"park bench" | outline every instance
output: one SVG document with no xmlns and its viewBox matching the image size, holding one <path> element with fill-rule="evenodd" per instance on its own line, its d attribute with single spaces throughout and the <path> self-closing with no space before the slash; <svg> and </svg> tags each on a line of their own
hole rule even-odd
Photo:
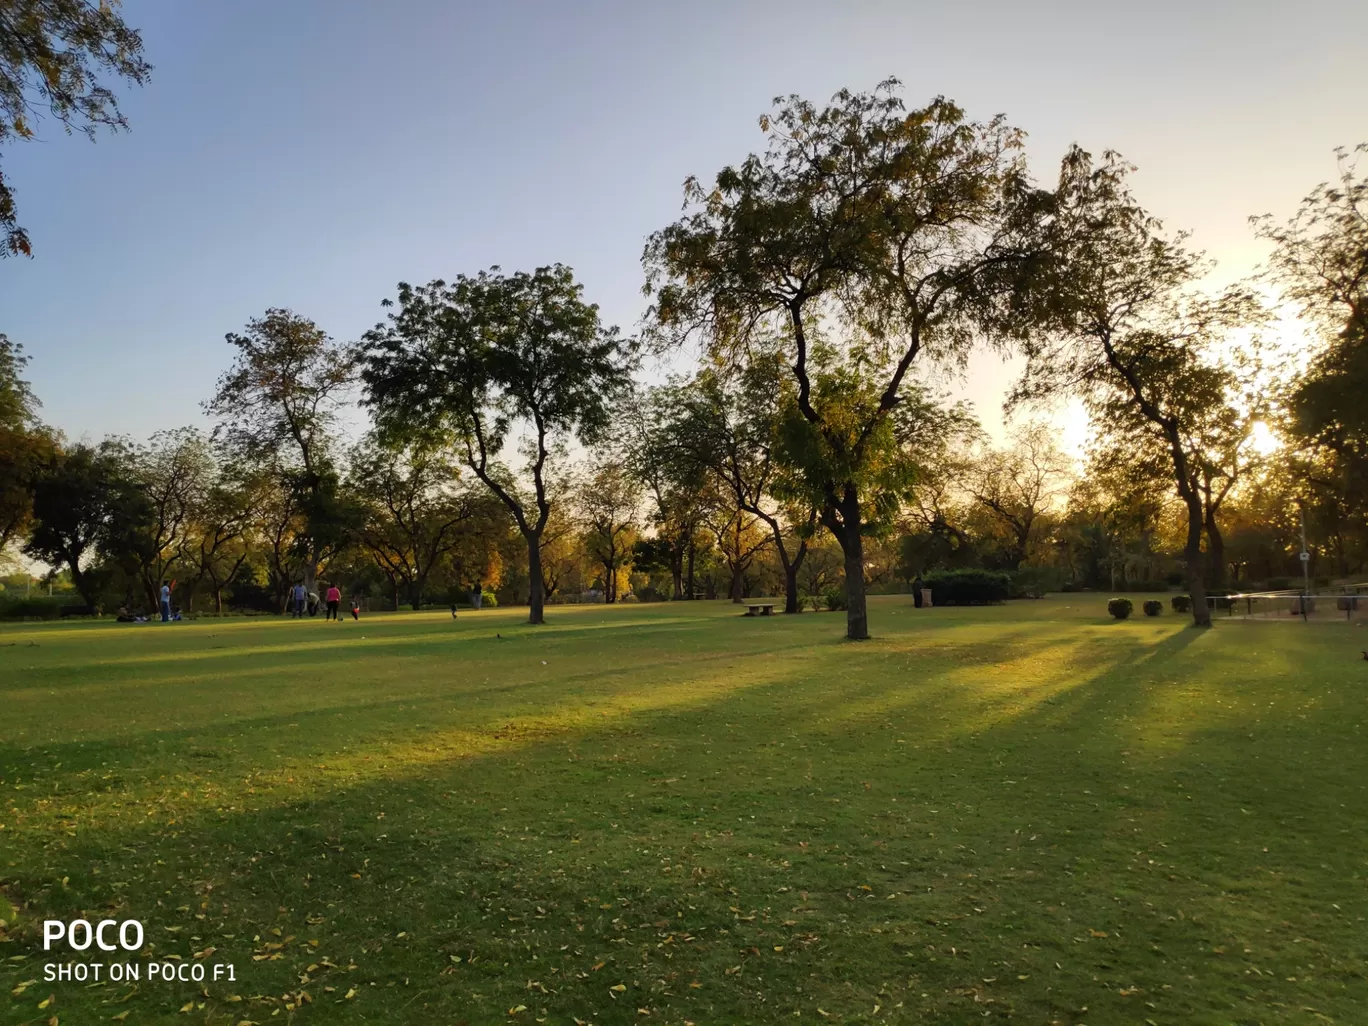
<svg viewBox="0 0 1368 1026">
<path fill-rule="evenodd" d="M 59 608 L 59 616 L 63 618 L 71 616 L 93 616 L 98 614 L 94 606 L 87 605 L 64 605 Z"/>
<path fill-rule="evenodd" d="M 763 615 L 766 616 L 772 615 L 774 607 L 774 603 L 756 603 L 748 605 L 748 612 L 744 615 L 749 616 Z"/>
</svg>

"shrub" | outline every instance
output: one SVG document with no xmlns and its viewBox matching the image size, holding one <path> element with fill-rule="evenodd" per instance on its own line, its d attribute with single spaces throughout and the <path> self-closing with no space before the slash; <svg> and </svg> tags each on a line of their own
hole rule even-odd
<svg viewBox="0 0 1368 1026">
<path fill-rule="evenodd" d="M 1191 600 L 1189 595 L 1182 594 L 1172 596 L 1170 603 L 1175 613 L 1185 614 L 1191 611 Z"/>
<path fill-rule="evenodd" d="M 838 587 L 830 587 L 823 593 L 822 600 L 828 611 L 847 610 L 847 597 L 844 588 Z"/>
<path fill-rule="evenodd" d="M 0 601 L 0 619 L 24 619 L 35 618 L 45 620 L 55 620 L 59 618 L 61 605 L 66 604 L 68 599 L 46 598 L 18 598 L 10 600 Z"/>
<path fill-rule="evenodd" d="M 1023 567 L 1012 573 L 1009 598 L 1043 598 L 1048 592 L 1060 590 L 1060 574 L 1056 569 L 1049 567 Z"/>
<path fill-rule="evenodd" d="M 1143 604 L 1142 608 L 1146 616 L 1153 617 L 1161 615 L 1163 611 L 1163 603 L 1158 600 L 1146 600 Z"/>
<path fill-rule="evenodd" d="M 1129 617 L 1133 609 L 1133 603 L 1130 599 L 1121 597 L 1110 599 L 1107 605 L 1108 612 L 1117 620 L 1123 620 Z"/>
<path fill-rule="evenodd" d="M 481 600 L 483 608 L 497 608 L 498 602 L 496 595 L 493 591 L 487 589 L 482 591 L 482 598 Z"/>
<path fill-rule="evenodd" d="M 1000 603 L 1010 597 L 1013 579 L 1009 573 L 977 569 L 937 570 L 926 574 L 923 580 L 926 588 L 931 589 L 933 606 L 952 605 L 979 605 Z"/>
</svg>

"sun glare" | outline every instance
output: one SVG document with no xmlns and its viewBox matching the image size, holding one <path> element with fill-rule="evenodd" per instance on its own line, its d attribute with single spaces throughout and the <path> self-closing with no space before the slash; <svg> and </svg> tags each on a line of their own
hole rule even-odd
<svg viewBox="0 0 1368 1026">
<path fill-rule="evenodd" d="M 1257 421 L 1252 425 L 1251 443 L 1255 451 L 1260 455 L 1265 456 L 1272 453 L 1281 447 L 1282 442 L 1265 421 Z"/>
</svg>

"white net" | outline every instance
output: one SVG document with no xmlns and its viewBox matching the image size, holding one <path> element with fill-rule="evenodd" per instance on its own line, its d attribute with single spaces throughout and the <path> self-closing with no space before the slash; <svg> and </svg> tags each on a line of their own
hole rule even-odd
<svg viewBox="0 0 1368 1026">
<path fill-rule="evenodd" d="M 1325 621 L 1362 621 L 1368 618 L 1368 586 L 1358 585 L 1344 588 L 1312 590 L 1308 593 L 1296 589 L 1237 593 L 1226 596 L 1212 596 L 1213 615 L 1226 618 L 1294 622 Z"/>
</svg>

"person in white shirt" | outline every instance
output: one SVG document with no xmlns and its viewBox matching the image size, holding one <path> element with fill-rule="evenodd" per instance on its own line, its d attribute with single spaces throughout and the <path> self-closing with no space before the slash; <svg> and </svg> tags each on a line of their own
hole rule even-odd
<svg viewBox="0 0 1368 1026">
<path fill-rule="evenodd" d="M 161 621 L 164 623 L 170 621 L 171 615 L 171 589 L 167 583 L 163 581 L 160 591 L 160 603 Z"/>
</svg>

